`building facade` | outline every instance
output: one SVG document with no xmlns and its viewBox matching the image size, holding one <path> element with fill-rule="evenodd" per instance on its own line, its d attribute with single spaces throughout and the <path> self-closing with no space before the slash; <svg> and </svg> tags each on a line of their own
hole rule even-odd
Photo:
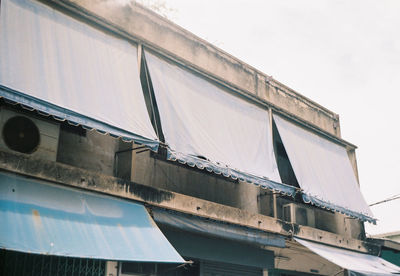
<svg viewBox="0 0 400 276">
<path fill-rule="evenodd" d="M 1 0 L 0 31 L 0 125 L 2 133 L 0 144 L 0 217 L 1 275 L 340 275 L 371 275 L 400 273 L 400 268 L 380 258 L 382 244 L 365 238 L 364 223 L 376 222 L 359 189 L 355 146 L 341 138 L 338 115 L 136 3 L 122 4 L 113 1 L 63 0 L 59 1 Z"/>
</svg>

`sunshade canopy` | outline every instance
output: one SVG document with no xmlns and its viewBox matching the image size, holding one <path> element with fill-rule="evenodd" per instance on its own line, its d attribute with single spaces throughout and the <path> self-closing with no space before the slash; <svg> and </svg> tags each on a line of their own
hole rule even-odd
<svg viewBox="0 0 400 276">
<path fill-rule="evenodd" d="M 340 248 L 338 248 L 321 244 L 296 238 L 295 240 L 315 253 L 326 259 L 331 262 L 343 268 L 348 270 L 350 275 L 391 275 L 400 273 L 400 267 L 397 266 L 379 257 L 371 255 L 355 252 Z"/>
<path fill-rule="evenodd" d="M 185 231 L 205 235 L 237 241 L 246 242 L 246 243 L 266 246 L 271 246 L 285 248 L 285 237 L 283 236 L 267 233 L 263 231 L 257 230 L 235 225 L 231 225 L 224 223 L 216 222 L 203 218 L 190 215 L 178 214 L 177 212 L 157 209 L 152 209 L 152 212 L 154 219 L 157 223 Z"/>
<path fill-rule="evenodd" d="M 148 66 L 161 121 L 161 125 L 165 140 L 169 147 L 169 158 L 193 166 L 244 181 L 250 182 L 291 195 L 295 193 L 295 187 L 279 184 L 280 180 L 272 144 L 272 136 L 269 119 L 268 111 L 246 101 L 236 96 L 230 92 L 188 70 L 166 61 L 148 52 L 145 52 Z"/>
<path fill-rule="evenodd" d="M 142 205 L 102 195 L 82 191 L 10 174 L 0 173 L 0 248 L 17 251 L 42 254 L 112 260 L 180 263 L 185 262 L 163 235 Z"/>
<path fill-rule="evenodd" d="M 138 69 L 137 48 L 128 42 L 105 33 L 87 24 L 81 22 L 37 1 L 23 0 L 1 0 L 0 34 L 0 96 L 28 107 L 53 116 L 62 120 L 67 120 L 72 124 L 79 124 L 89 129 L 93 129 L 147 145 L 154 150 L 158 149 L 158 141 L 148 115 L 140 82 Z"/>
<path fill-rule="evenodd" d="M 273 117 L 299 184 L 304 193 L 303 198 L 305 202 L 340 212 L 364 220 L 374 222 L 375 220 L 369 207 L 362 195 L 349 158 L 345 148 L 319 136 L 276 115 Z"/>
</svg>

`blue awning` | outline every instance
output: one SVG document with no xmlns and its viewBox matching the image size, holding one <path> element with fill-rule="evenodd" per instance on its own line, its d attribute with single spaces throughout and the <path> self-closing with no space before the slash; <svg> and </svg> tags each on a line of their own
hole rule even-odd
<svg viewBox="0 0 400 276">
<path fill-rule="evenodd" d="M 112 260 L 148 262 L 184 263 L 184 261 L 167 240 L 142 205 L 103 195 L 91 193 L 10 174 L 0 173 L 0 248 L 17 251 L 41 254 Z"/>
</svg>

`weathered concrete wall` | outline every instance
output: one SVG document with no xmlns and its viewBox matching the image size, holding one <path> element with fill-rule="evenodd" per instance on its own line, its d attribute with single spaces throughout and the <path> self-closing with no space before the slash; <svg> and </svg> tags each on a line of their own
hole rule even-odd
<svg viewBox="0 0 400 276">
<path fill-rule="evenodd" d="M 271 191 L 262 189 L 260 192 L 258 197 L 259 213 L 268 216 L 275 217 L 274 210 L 274 199 L 273 192 Z"/>
<path fill-rule="evenodd" d="M 364 230 L 362 224 L 359 220 L 350 218 L 342 214 L 321 209 L 307 204 L 297 203 L 313 210 L 315 217 L 315 228 L 340 235 L 347 238 L 361 239 L 363 238 Z M 283 205 L 294 202 L 292 200 L 279 194 L 276 195 L 276 210 L 274 213 L 274 197 L 272 192 L 265 191 L 261 191 L 259 198 L 259 213 L 264 215 L 274 217 L 276 214 L 276 218 L 283 220 L 284 219 L 283 210 Z"/>
<path fill-rule="evenodd" d="M 118 145 L 118 150 L 115 154 L 114 167 L 114 176 L 127 180 L 131 180 L 131 176 L 132 166 L 134 166 L 134 159 L 132 159 L 132 148 L 136 146 L 131 142 L 128 143 L 121 140 L 119 140 Z"/>
<path fill-rule="evenodd" d="M 335 213 L 336 230 L 335 233 L 336 233 L 343 236 L 358 239 L 365 239 L 365 229 L 364 231 L 363 223 L 361 222 L 357 219 L 351 218 L 344 215 L 343 214 Z"/>
<path fill-rule="evenodd" d="M 61 129 L 57 160 L 58 162 L 93 171 L 112 176 L 116 175 L 121 178 L 152 187 L 159 188 L 229 206 L 242 209 L 254 213 L 259 213 L 273 217 L 274 213 L 273 197 L 271 192 L 259 188 L 254 185 L 231 180 L 214 174 L 180 165 L 175 162 L 169 162 L 152 157 L 149 151 L 142 152 L 138 151 L 126 151 L 132 148 L 132 143 L 126 143 L 106 135 L 99 134 L 95 131 L 88 131 L 85 136 Z M 361 223 L 356 220 L 350 219 L 341 214 L 328 212 L 317 208 L 313 208 L 315 212 L 316 228 L 326 231 L 339 234 L 345 237 L 360 238 L 360 233 L 363 233 Z M 293 202 L 278 196 L 276 213 L 278 218 L 282 220 L 282 205 Z M 114 158 L 117 151 L 123 151 L 117 155 L 117 162 Z"/>
<path fill-rule="evenodd" d="M 254 213 L 258 213 L 269 216 L 274 217 L 274 198 L 273 193 L 267 190 L 261 189 L 252 184 L 229 180 L 229 179 L 199 170 L 180 165 L 175 162 L 164 161 L 151 156 L 149 151 L 135 154 L 135 162 L 134 171 L 132 175 L 131 181 L 153 187 L 159 188 L 194 197 L 241 209 Z M 315 228 L 341 235 L 348 238 L 361 238 L 360 234 L 364 232 L 362 228 L 361 223 L 357 220 L 349 218 L 344 215 L 320 209 L 309 205 L 304 205 L 313 209 L 315 216 Z M 283 205 L 294 202 L 277 193 L 277 201 L 276 218 L 283 219 Z"/>
<path fill-rule="evenodd" d="M 218 203 L 238 208 L 252 212 L 258 213 L 257 196 L 260 189 L 252 184 L 231 180 L 222 176 L 218 176 L 214 174 L 180 165 L 175 162 L 164 161 L 150 156 L 150 152 L 136 153 L 134 172 L 131 180 L 134 182 L 175 192 L 199 198 Z"/>
<path fill-rule="evenodd" d="M 364 230 L 361 222 L 358 220 L 336 212 L 332 212 L 315 208 L 315 212 L 316 228 L 327 231 L 335 233 L 346 237 L 358 239 L 364 239 Z"/>
<path fill-rule="evenodd" d="M 58 152 L 57 157 L 58 162 L 89 170 L 90 170 L 112 176 L 114 175 L 114 154 L 118 149 L 119 144 L 118 140 L 108 135 L 103 135 L 95 131 L 87 131 L 85 136 L 80 135 L 72 132 L 66 131 L 61 129 L 60 131 Z"/>
<path fill-rule="evenodd" d="M 60 184 L 85 189 L 89 191 L 102 193 L 135 201 L 145 203 L 149 206 L 154 206 L 206 218 L 229 223 L 273 233 L 284 235 L 288 237 L 294 236 L 309 240 L 362 252 L 376 255 L 379 254 L 379 247 L 374 244 L 369 242 L 346 237 L 336 234 L 317 229 L 284 222 L 283 221 L 244 210 L 176 193 L 142 185 L 92 171 L 42 159 L 37 159 L 21 154 L 0 151 L 0 169 L 6 171 Z"/>
<path fill-rule="evenodd" d="M 117 139 L 110 136 L 101 134 L 94 130 L 92 131 L 87 131 L 85 135 L 81 135 L 61 128 L 57 156 L 57 162 L 62 163 L 112 176 L 116 176 L 123 179 L 130 180 L 131 178 L 132 158 L 132 154 L 131 150 L 134 145 L 130 142 L 125 142 L 120 139 Z"/>
<path fill-rule="evenodd" d="M 249 96 L 256 101 L 263 102 L 274 106 L 279 110 L 289 113 L 335 136 L 340 137 L 340 131 L 338 115 L 330 111 L 268 76 L 207 42 L 140 5 L 133 3 L 124 5 L 117 1 L 85 0 L 64 0 L 60 1 L 48 0 L 49 1 L 61 5 L 102 25 L 107 27 L 131 40 L 141 43 L 146 47 L 156 51 L 177 61 L 241 93 Z"/>
</svg>

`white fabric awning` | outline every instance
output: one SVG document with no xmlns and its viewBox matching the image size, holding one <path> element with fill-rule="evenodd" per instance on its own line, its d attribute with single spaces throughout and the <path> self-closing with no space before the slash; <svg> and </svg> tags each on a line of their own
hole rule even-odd
<svg viewBox="0 0 400 276">
<path fill-rule="evenodd" d="M 271 188 L 293 195 L 294 191 L 293 187 L 265 182 L 268 179 L 279 183 L 280 179 L 273 151 L 268 111 L 231 94 L 224 89 L 178 66 L 161 59 L 146 51 L 146 58 L 157 104 L 159 110 L 162 129 L 166 143 L 170 146 L 169 158 L 178 161 L 236 178 Z"/>
<path fill-rule="evenodd" d="M 274 120 L 299 184 L 304 192 L 303 198 L 306 202 L 337 211 L 363 220 L 374 221 L 372 212 L 362 195 L 349 158 L 345 148 L 306 130 L 274 114 Z"/>
<path fill-rule="evenodd" d="M 121 136 L 148 145 L 154 149 L 158 144 L 156 135 L 149 119 L 139 78 L 137 54 L 137 48 L 129 43 L 81 22 L 37 1 L 23 0 L 1 0 L 0 39 L 0 96 L 63 120 L 67 119 L 74 124 L 78 124 L 117 136 Z"/>
<path fill-rule="evenodd" d="M 331 262 L 345 269 L 349 270 L 350 275 L 391 275 L 400 273 L 400 267 L 397 266 L 379 257 L 375 256 L 351 251 L 344 249 L 338 248 L 296 238 L 295 240 L 315 253 L 326 259 Z"/>
</svg>

